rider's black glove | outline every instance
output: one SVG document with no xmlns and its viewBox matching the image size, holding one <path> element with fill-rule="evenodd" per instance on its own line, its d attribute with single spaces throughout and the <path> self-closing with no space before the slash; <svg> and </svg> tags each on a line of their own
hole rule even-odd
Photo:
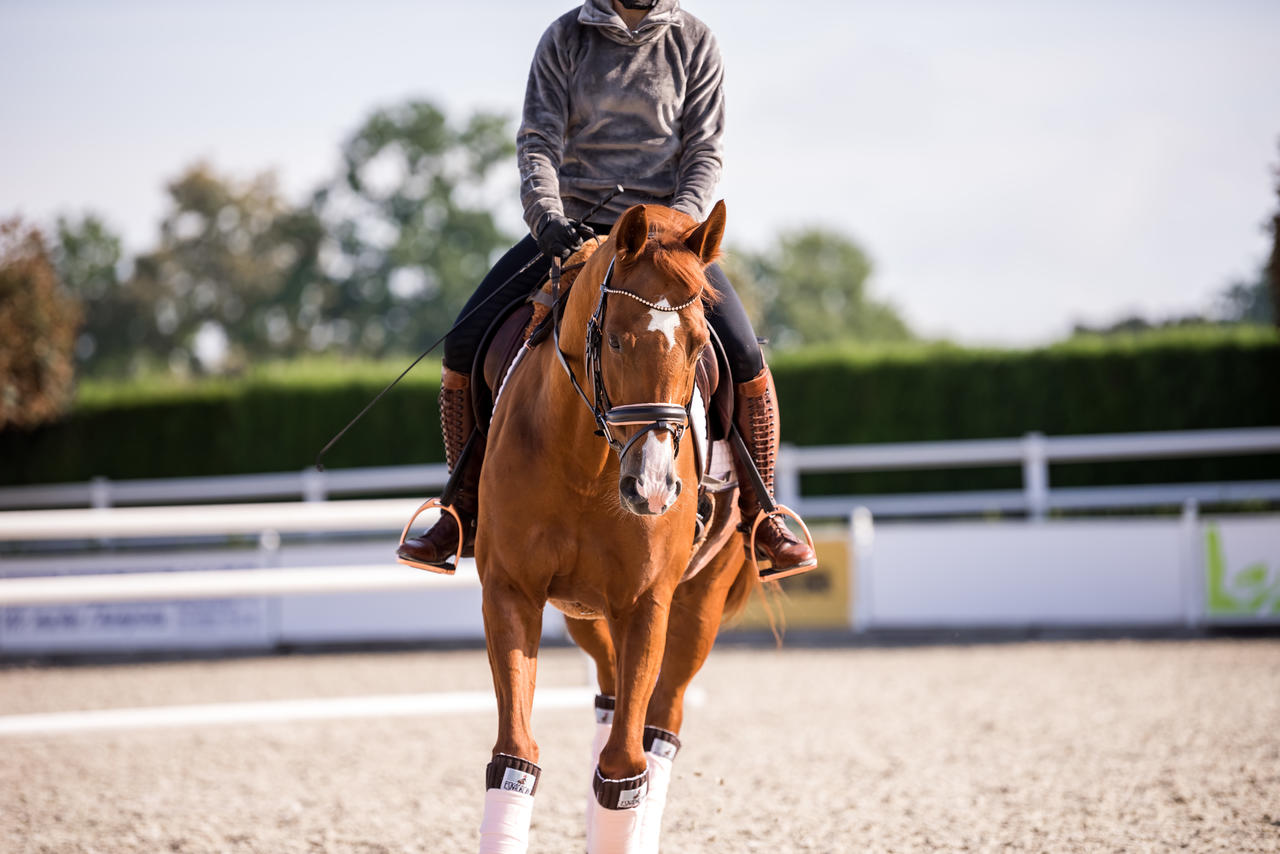
<svg viewBox="0 0 1280 854">
<path fill-rule="evenodd" d="M 535 238 L 541 251 L 549 258 L 566 258 L 583 245 L 583 241 L 575 225 L 563 215 L 551 214 L 544 223 Z"/>
</svg>

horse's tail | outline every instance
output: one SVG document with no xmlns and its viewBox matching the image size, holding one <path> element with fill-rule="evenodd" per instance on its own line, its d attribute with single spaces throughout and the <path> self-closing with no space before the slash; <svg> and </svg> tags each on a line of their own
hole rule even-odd
<svg viewBox="0 0 1280 854">
<path fill-rule="evenodd" d="M 762 584 L 753 562 L 747 560 L 742 545 L 734 540 L 728 547 L 736 550 L 739 554 L 737 574 L 726 596 L 723 619 L 728 620 L 742 612 L 754 594 L 759 593 L 761 606 L 764 612 L 777 645 L 781 646 L 785 628 L 785 615 L 781 608 L 775 606 L 778 599 L 784 595 L 777 583 Z"/>
<path fill-rule="evenodd" d="M 752 594 L 762 586 L 758 576 L 745 556 L 741 556 L 738 560 L 737 574 L 727 594 L 724 609 L 724 619 L 729 619 L 739 614 L 746 606 Z M 733 548 L 741 554 L 741 547 L 734 544 L 728 547 Z"/>
</svg>

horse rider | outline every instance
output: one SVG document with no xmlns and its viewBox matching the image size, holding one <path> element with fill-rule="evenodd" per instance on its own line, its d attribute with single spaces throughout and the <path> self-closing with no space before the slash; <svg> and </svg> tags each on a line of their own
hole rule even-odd
<svg viewBox="0 0 1280 854">
<path fill-rule="evenodd" d="M 497 262 L 462 310 L 464 316 L 501 287 L 504 292 L 489 300 L 445 340 L 439 408 L 449 471 L 462 464 L 449 504 L 464 523 L 463 556 L 469 556 L 474 543 L 483 437 L 474 431 L 469 378 L 480 340 L 503 307 L 531 292 L 546 279 L 553 258 L 566 258 L 583 244 L 575 223 L 617 184 L 625 188 L 586 226 L 602 236 L 628 207 L 641 203 L 666 205 L 701 220 L 721 174 L 724 109 L 722 60 L 714 36 L 703 22 L 679 7 L 679 0 L 585 0 L 582 6 L 556 19 L 541 37 L 531 65 L 517 142 L 521 200 L 529 233 Z M 772 379 L 747 314 L 719 264 L 710 264 L 705 274 L 723 298 L 709 310 L 709 323 L 725 347 L 735 391 L 735 421 L 766 487 L 772 493 L 779 426 Z M 757 552 L 776 572 L 816 566 L 814 551 L 774 516 L 761 523 L 756 540 Z M 457 549 L 460 534 L 452 514 L 444 513 L 430 530 L 401 544 L 399 555 L 419 563 L 444 567 Z M 761 510 L 761 503 L 737 456 L 741 511 L 747 526 Z"/>
</svg>

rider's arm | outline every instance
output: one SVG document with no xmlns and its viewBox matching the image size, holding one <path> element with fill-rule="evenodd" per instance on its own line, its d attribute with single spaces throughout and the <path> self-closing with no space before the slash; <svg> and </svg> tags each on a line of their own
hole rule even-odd
<svg viewBox="0 0 1280 854">
<path fill-rule="evenodd" d="M 682 118 L 683 141 L 678 170 L 678 184 L 671 206 L 699 220 L 709 207 L 722 170 L 722 137 L 724 126 L 723 67 L 718 45 L 709 30 L 697 46 L 692 59 Z"/>
<path fill-rule="evenodd" d="M 534 235 L 538 234 L 545 221 L 553 215 L 565 215 L 559 189 L 558 171 L 563 153 L 569 101 L 568 96 L 569 78 L 568 63 L 556 32 L 559 21 L 545 32 L 535 52 L 529 75 L 521 125 L 517 134 L 517 157 L 520 175 L 520 191 L 525 221 Z"/>
</svg>

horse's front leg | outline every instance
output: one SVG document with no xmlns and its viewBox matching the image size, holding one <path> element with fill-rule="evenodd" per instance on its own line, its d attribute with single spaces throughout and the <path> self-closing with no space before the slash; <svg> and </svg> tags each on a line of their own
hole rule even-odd
<svg viewBox="0 0 1280 854">
<path fill-rule="evenodd" d="M 592 658 L 595 665 L 598 689 L 595 705 L 596 728 L 593 737 L 590 758 L 592 770 L 596 765 L 601 751 L 611 729 L 616 691 L 615 651 L 605 619 L 586 620 L 569 617 L 566 621 L 567 631 L 578 646 Z"/>
<path fill-rule="evenodd" d="M 588 824 L 588 854 L 637 854 L 641 850 L 640 825 L 648 782 L 648 774 L 643 742 L 644 715 L 662 662 L 670 603 L 670 590 L 651 590 L 642 595 L 631 611 L 610 620 L 611 633 L 615 641 L 617 658 L 617 689 L 613 726 L 600 754 L 593 785 L 595 796 Z"/>
<path fill-rule="evenodd" d="M 523 854 L 527 851 L 534 796 L 540 772 L 538 748 L 532 737 L 530 721 L 542 620 L 542 603 L 535 602 L 497 573 L 490 571 L 485 579 L 482 596 L 485 632 L 498 709 L 498 735 L 486 773 L 485 809 L 480 832 L 480 854 Z"/>
<path fill-rule="evenodd" d="M 659 677 L 649 703 L 644 732 L 644 742 L 649 773 L 649 788 L 641 832 L 643 854 L 655 854 L 659 851 L 662 820 L 675 756 L 681 745 L 678 735 L 682 722 L 685 693 L 713 647 L 731 590 L 740 575 L 755 572 L 751 566 L 745 565 L 742 550 L 736 539 L 695 577 L 676 588 L 671 607 L 666 646 Z M 744 582 L 750 585 L 753 580 L 747 575 Z"/>
</svg>

